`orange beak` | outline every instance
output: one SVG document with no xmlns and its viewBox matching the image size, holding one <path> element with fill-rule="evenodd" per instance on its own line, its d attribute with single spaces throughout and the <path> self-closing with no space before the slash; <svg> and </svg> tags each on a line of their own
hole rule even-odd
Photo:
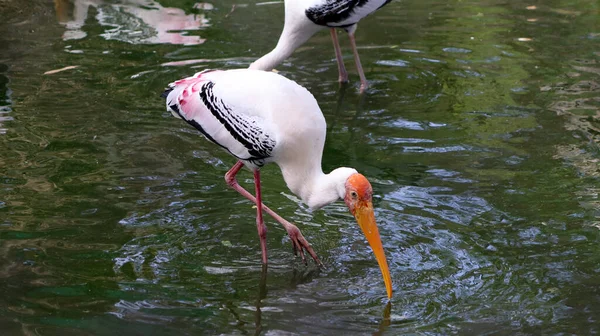
<svg viewBox="0 0 600 336">
<path fill-rule="evenodd" d="M 386 258 L 376 223 L 372 203 L 371 201 L 367 201 L 363 202 L 359 202 L 355 208 L 354 215 L 357 221 L 374 253 L 382 274 L 385 285 L 387 291 L 388 299 L 392 299 L 392 282 Z"/>
</svg>

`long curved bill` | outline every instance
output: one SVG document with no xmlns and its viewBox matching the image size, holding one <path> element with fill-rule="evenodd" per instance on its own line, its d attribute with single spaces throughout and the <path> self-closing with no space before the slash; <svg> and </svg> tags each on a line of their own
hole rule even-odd
<svg viewBox="0 0 600 336">
<path fill-rule="evenodd" d="M 386 289 L 388 298 L 391 299 L 392 295 L 392 282 L 387 262 L 376 223 L 372 204 L 371 200 L 358 205 L 355 210 L 355 217 L 374 253 L 382 274 Z"/>
</svg>

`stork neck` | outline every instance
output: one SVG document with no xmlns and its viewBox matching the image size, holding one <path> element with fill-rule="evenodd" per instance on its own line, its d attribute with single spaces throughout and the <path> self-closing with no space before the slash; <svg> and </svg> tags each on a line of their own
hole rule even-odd
<svg viewBox="0 0 600 336">
<path fill-rule="evenodd" d="M 347 179 L 353 174 L 358 171 L 352 168 L 341 167 L 334 170 L 328 174 L 323 173 L 320 169 L 316 173 L 308 175 L 298 179 L 298 175 L 292 178 L 284 173 L 284 177 L 291 191 L 297 195 L 312 209 L 317 209 L 334 202 L 341 198 L 343 199 L 345 195 L 345 188 Z"/>
<path fill-rule="evenodd" d="M 290 41 L 282 35 L 276 47 L 270 52 L 260 58 L 254 62 L 250 65 L 249 69 L 254 69 L 259 70 L 270 71 L 290 56 L 296 48 L 295 44 L 291 41 Z"/>
<path fill-rule="evenodd" d="M 270 52 L 251 64 L 249 69 L 269 71 L 289 57 L 295 50 L 309 39 L 309 38 L 322 28 L 316 25 L 306 18 L 303 10 L 300 11 L 292 6 L 286 1 L 286 8 L 284 29 L 283 30 L 276 47 Z"/>
</svg>

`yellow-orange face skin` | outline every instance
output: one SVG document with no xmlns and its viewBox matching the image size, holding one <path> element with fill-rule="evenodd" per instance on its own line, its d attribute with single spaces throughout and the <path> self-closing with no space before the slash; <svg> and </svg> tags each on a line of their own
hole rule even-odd
<svg viewBox="0 0 600 336">
<path fill-rule="evenodd" d="M 346 192 L 344 200 L 350 211 L 356 219 L 374 253 L 382 273 L 387 292 L 388 298 L 391 299 L 392 295 L 392 286 L 391 277 L 376 223 L 372 202 L 372 187 L 368 180 L 361 174 L 355 173 L 350 176 L 346 182 Z"/>
</svg>

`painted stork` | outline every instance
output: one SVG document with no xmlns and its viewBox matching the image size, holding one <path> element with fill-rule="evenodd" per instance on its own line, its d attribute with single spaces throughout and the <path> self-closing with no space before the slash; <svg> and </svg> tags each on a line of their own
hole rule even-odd
<svg viewBox="0 0 600 336">
<path fill-rule="evenodd" d="M 299 253 L 306 264 L 304 249 L 318 265 L 323 265 L 297 227 L 280 216 L 262 203 L 260 179 L 260 167 L 271 162 L 278 164 L 288 188 L 312 209 L 318 209 L 341 198 L 355 217 L 374 253 L 382 273 L 389 299 L 392 294 L 391 278 L 375 219 L 372 201 L 372 188 L 368 180 L 352 168 L 338 168 L 327 174 L 322 171 L 321 163 L 326 133 L 326 122 L 315 98 L 303 87 L 292 81 L 272 72 L 244 69 L 222 71 L 207 70 L 170 84 L 163 95 L 166 99 L 167 110 L 196 128 L 210 141 L 220 146 L 238 159 L 237 163 L 224 175 L 227 184 L 257 205 L 256 223 L 262 252 L 262 263 L 267 265 L 266 228 L 263 219 L 263 210 L 283 225 L 292 241 L 294 252 Z M 254 172 L 255 197 L 237 183 L 236 174 L 245 166 Z"/>
<path fill-rule="evenodd" d="M 295 49 L 304 43 L 313 35 L 324 27 L 329 27 L 333 43 L 339 71 L 339 82 L 348 82 L 348 75 L 345 68 L 337 35 L 336 28 L 342 28 L 348 33 L 352 48 L 357 69 L 361 83 L 360 89 L 362 93 L 368 86 L 360 60 L 357 49 L 354 35 L 357 28 L 357 23 L 363 18 L 389 3 L 392 0 L 285 0 L 285 21 L 283 30 L 277 45 L 273 50 L 250 65 L 249 69 L 271 70 L 291 55 Z"/>
</svg>

